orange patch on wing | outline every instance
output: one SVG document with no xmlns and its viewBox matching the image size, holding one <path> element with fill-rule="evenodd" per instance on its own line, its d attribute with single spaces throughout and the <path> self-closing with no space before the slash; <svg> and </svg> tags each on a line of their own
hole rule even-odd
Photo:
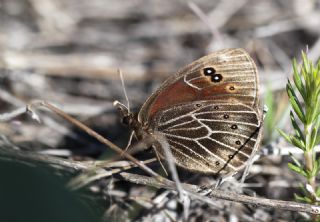
<svg viewBox="0 0 320 222">
<path fill-rule="evenodd" d="M 153 103 L 150 110 L 149 114 L 149 118 L 153 118 L 154 114 L 159 111 L 180 103 L 190 102 L 195 100 L 197 97 L 197 92 L 200 92 L 194 88 L 191 87 L 184 82 L 183 79 L 181 79 L 175 83 L 170 85 L 161 92 Z"/>
<path fill-rule="evenodd" d="M 226 88 L 227 86 L 228 88 L 228 84 L 224 83 L 225 84 L 219 84 L 213 85 L 209 87 L 205 88 L 204 89 L 200 91 L 199 95 L 199 99 L 203 99 L 210 100 L 214 99 L 218 97 L 218 95 L 224 95 L 225 93 L 229 94 L 233 94 L 229 92 L 231 91 L 227 91 Z M 219 98 L 221 98 L 220 96 Z"/>
</svg>

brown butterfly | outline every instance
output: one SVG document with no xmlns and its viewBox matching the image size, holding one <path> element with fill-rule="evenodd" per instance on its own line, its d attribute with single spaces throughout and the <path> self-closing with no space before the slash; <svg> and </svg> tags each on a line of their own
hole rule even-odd
<svg viewBox="0 0 320 222">
<path fill-rule="evenodd" d="M 115 104 L 121 110 L 123 119 L 133 130 L 138 139 L 142 139 L 155 133 L 160 133 L 168 143 L 175 162 L 179 166 L 187 170 L 204 173 L 221 174 L 236 172 L 244 167 L 259 139 L 262 118 L 258 97 L 258 82 L 257 69 L 254 62 L 245 50 L 238 48 L 221 50 L 208 55 L 197 60 L 183 68 L 163 83 L 156 92 L 151 95 L 143 105 L 138 115 L 133 115 L 120 103 Z M 158 141 L 153 146 L 160 159 L 165 159 L 164 150 Z"/>
</svg>

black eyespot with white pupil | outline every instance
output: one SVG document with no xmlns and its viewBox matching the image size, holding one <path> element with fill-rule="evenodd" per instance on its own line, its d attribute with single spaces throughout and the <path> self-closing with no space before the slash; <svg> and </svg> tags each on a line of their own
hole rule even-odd
<svg viewBox="0 0 320 222">
<path fill-rule="evenodd" d="M 222 79 L 223 78 L 221 74 L 216 73 L 216 70 L 215 69 L 211 67 L 207 67 L 206 69 L 205 67 L 203 71 L 205 76 L 209 76 L 211 77 L 211 81 L 214 82 L 220 82 Z"/>
<path fill-rule="evenodd" d="M 206 68 L 204 68 L 204 74 L 208 76 L 210 76 L 216 73 L 216 70 L 214 68 L 210 67 Z"/>
<path fill-rule="evenodd" d="M 215 82 L 220 82 L 222 79 L 222 75 L 220 74 L 214 74 L 211 78 L 212 81 Z"/>
</svg>

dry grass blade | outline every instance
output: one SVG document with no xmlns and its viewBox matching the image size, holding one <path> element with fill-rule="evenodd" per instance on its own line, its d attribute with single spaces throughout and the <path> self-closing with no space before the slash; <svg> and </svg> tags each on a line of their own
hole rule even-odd
<svg viewBox="0 0 320 222">
<path fill-rule="evenodd" d="M 209 193 L 207 198 L 198 193 L 201 189 L 200 187 L 187 185 L 183 184 L 184 188 L 191 197 L 201 200 L 209 204 L 214 200 L 210 198 L 216 198 L 248 204 L 251 204 L 257 206 L 269 207 L 274 208 L 286 210 L 303 212 L 320 215 L 320 207 L 315 205 L 305 204 L 290 201 L 286 201 L 274 200 L 264 198 L 256 197 L 250 197 L 250 196 L 233 193 L 228 192 L 220 190 L 214 190 Z M 173 183 L 162 183 L 150 177 L 143 176 L 134 174 L 124 173 L 120 173 L 125 179 L 134 183 L 142 184 L 159 188 L 164 188 L 174 190 L 176 185 Z"/>
<path fill-rule="evenodd" d="M 31 103 L 27 106 L 27 110 L 32 113 L 34 113 L 34 109 L 40 106 L 45 107 L 52 111 L 69 122 L 73 124 L 95 138 L 102 143 L 116 152 L 120 155 L 122 154 L 124 157 L 132 161 L 133 162 L 143 170 L 152 176 L 153 176 L 159 179 L 159 180 L 163 180 L 161 176 L 156 173 L 140 161 L 135 158 L 129 154 L 125 152 L 123 154 L 123 150 L 99 134 L 72 117 L 56 107 L 45 101 L 40 101 Z"/>
</svg>

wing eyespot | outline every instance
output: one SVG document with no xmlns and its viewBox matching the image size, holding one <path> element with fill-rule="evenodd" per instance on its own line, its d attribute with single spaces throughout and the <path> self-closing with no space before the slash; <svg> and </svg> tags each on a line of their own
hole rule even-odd
<svg viewBox="0 0 320 222">
<path fill-rule="evenodd" d="M 234 125 L 231 125 L 231 129 L 238 129 L 238 126 L 236 124 L 232 124 Z"/>
<path fill-rule="evenodd" d="M 211 81 L 215 82 L 218 83 L 216 82 L 221 82 L 223 78 L 221 74 L 215 74 L 211 76 Z"/>
<path fill-rule="evenodd" d="M 216 72 L 216 70 L 215 69 L 211 67 L 208 67 L 203 69 L 204 75 L 209 76 L 211 76 L 215 74 Z"/>
<path fill-rule="evenodd" d="M 211 78 L 211 82 L 215 82 L 216 83 L 221 82 L 223 78 L 221 74 L 215 72 L 217 71 L 212 67 L 208 67 L 203 69 L 203 73 L 205 76 L 209 76 Z"/>
<path fill-rule="evenodd" d="M 228 113 L 227 115 L 226 113 L 223 117 L 224 119 L 228 119 L 229 117 Z"/>
</svg>

